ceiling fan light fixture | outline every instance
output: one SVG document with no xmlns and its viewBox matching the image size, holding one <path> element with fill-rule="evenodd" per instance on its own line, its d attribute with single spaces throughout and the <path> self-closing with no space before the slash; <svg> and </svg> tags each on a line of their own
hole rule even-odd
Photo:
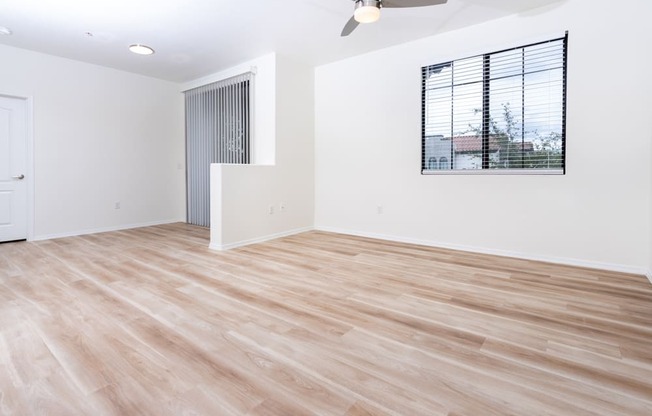
<svg viewBox="0 0 652 416">
<path fill-rule="evenodd" d="M 372 23 L 378 21 L 380 17 L 380 1 L 374 0 L 357 0 L 354 15 L 355 20 L 360 23 Z"/>
<path fill-rule="evenodd" d="M 150 47 L 145 45 L 139 44 L 133 44 L 129 46 L 129 50 L 133 53 L 141 55 L 150 55 L 154 54 L 155 51 Z"/>
</svg>

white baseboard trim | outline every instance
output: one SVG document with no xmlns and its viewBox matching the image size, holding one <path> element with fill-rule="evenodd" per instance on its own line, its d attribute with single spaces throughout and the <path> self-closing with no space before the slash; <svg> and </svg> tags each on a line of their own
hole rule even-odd
<svg viewBox="0 0 652 416">
<path fill-rule="evenodd" d="M 320 231 L 352 235 L 362 237 L 392 241 L 441 248 L 505 257 L 520 258 L 518 259 L 537 261 L 602 270 L 612 271 L 631 274 L 646 275 L 652 283 L 652 278 L 649 271 L 643 268 L 625 265 L 599 262 L 590 261 L 571 258 L 535 255 L 527 253 L 481 247 L 445 243 L 383 234 L 373 233 L 323 226 L 317 226 L 313 229 Z"/>
<path fill-rule="evenodd" d="M 301 233 L 314 230 L 314 227 L 310 226 L 309 227 L 305 227 L 282 232 L 268 235 L 226 244 L 219 244 L 211 243 L 209 246 L 210 249 L 218 251 L 222 251 L 268 241 Z"/>
<path fill-rule="evenodd" d="M 130 224 L 107 227 L 88 229 L 62 233 L 39 235 L 36 236 L 29 241 L 38 241 L 70 237 L 92 234 L 115 231 L 146 227 L 181 222 L 185 222 L 185 219 L 170 219 L 172 220 L 155 221 L 142 223 Z"/>
<path fill-rule="evenodd" d="M 650 282 L 651 284 L 652 282 L 652 270 L 649 270 L 646 274 L 646 276 Z"/>
</svg>

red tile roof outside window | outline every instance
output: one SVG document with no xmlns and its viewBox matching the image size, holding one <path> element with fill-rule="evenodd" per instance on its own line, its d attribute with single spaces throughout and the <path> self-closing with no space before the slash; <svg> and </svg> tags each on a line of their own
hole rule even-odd
<svg viewBox="0 0 652 416">
<path fill-rule="evenodd" d="M 458 153 L 475 153 L 482 152 L 482 137 L 478 136 L 458 136 L 453 138 L 454 151 Z M 500 146 L 496 137 L 491 135 L 489 138 L 489 152 L 495 152 L 500 150 Z M 534 150 L 533 143 L 531 142 L 522 142 L 523 151 L 530 152 Z M 512 143 L 512 150 L 519 150 L 520 143 Z"/>
</svg>

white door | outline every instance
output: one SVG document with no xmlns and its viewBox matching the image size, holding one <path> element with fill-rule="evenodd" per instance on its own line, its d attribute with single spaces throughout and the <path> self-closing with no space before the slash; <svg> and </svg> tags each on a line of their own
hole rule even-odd
<svg viewBox="0 0 652 416">
<path fill-rule="evenodd" d="M 0 96 L 0 242 L 23 240 L 27 238 L 27 155 L 26 100 Z"/>
</svg>

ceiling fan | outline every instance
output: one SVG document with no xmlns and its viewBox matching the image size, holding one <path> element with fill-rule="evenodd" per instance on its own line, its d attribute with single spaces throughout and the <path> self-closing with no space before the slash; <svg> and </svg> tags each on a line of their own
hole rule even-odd
<svg viewBox="0 0 652 416">
<path fill-rule="evenodd" d="M 420 7 L 444 4 L 448 0 L 351 0 L 355 2 L 354 10 L 354 14 L 345 25 L 341 33 L 342 37 L 350 35 L 357 27 L 361 23 L 371 23 L 377 21 L 380 17 L 381 8 L 397 8 Z"/>
</svg>

